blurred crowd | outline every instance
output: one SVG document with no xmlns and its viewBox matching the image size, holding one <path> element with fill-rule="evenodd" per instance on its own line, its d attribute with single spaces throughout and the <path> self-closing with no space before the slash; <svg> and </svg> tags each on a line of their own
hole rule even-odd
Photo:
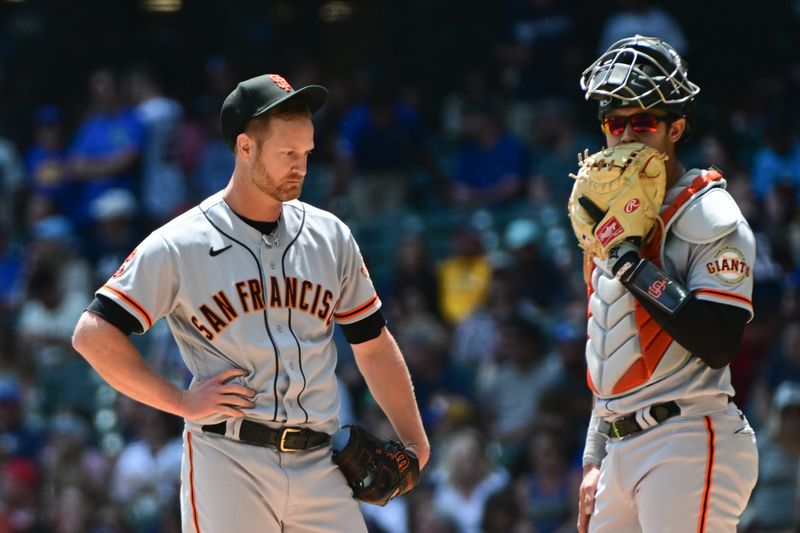
<svg viewBox="0 0 800 533">
<path fill-rule="evenodd" d="M 297 55 L 284 75 L 295 87 L 317 82 L 331 89 L 331 101 L 316 118 L 316 144 L 301 199 L 334 212 L 352 227 L 411 373 L 434 453 L 419 488 L 385 507 L 363 508 L 373 533 L 555 533 L 575 530 L 581 452 L 591 404 L 584 359 L 586 300 L 577 247 L 565 212 L 578 152 L 602 147 L 593 104 L 585 103 L 576 83 L 581 71 L 613 41 L 638 32 L 663 37 L 691 58 L 695 39 L 668 10 L 643 0 L 616 0 L 610 4 L 594 40 L 586 39 L 585 18 L 556 0 L 508 0 L 480 42 L 486 53 L 450 78 L 430 81 L 442 89 L 435 99 L 418 77 L 392 75 L 391 65 L 360 64 L 344 71 L 323 68 L 311 55 Z M 178 498 L 182 421 L 123 398 L 103 383 L 71 346 L 72 329 L 94 293 L 149 231 L 227 185 L 234 159 L 222 139 L 217 116 L 222 101 L 240 79 L 263 73 L 222 53 L 203 56 L 201 82 L 190 92 L 173 93 L 164 81 L 173 78 L 158 61 L 109 62 L 87 71 L 79 98 L 42 97 L 18 122 L 9 122 L 8 101 L 0 106 L 0 408 L 0 532 L 180 532 Z M 698 133 L 678 153 L 686 167 L 719 167 L 757 237 L 753 320 L 731 369 L 737 402 L 759 433 L 760 479 L 743 520 L 741 531 L 798 531 L 800 520 L 800 133 L 793 97 L 800 92 L 800 59 L 779 69 L 759 72 L 733 96 L 724 82 L 703 84 L 703 71 L 690 71 L 701 86 Z M 385 438 L 393 434 L 357 372 L 347 342 L 337 332 L 342 423 L 357 421 Z M 189 377 L 163 320 L 146 335 L 132 338 L 150 364 L 177 384 L 186 385 Z"/>
</svg>

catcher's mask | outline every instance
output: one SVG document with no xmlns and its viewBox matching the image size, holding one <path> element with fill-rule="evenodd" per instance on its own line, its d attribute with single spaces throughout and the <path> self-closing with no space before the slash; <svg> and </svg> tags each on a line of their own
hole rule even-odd
<svg viewBox="0 0 800 533">
<path fill-rule="evenodd" d="M 681 140 L 686 140 L 692 132 L 694 119 L 694 98 L 701 89 L 687 78 L 688 67 L 674 48 L 664 41 L 655 37 L 636 35 L 616 42 L 581 74 L 580 85 L 585 92 L 585 98 L 599 101 L 599 119 L 603 118 L 608 111 L 615 108 L 637 106 L 645 109 L 660 108 L 677 117 L 686 118 L 687 126 Z"/>
</svg>

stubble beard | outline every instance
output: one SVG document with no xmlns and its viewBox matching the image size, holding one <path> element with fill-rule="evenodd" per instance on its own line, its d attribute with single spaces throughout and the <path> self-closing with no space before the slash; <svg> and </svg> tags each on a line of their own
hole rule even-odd
<svg viewBox="0 0 800 533">
<path fill-rule="evenodd" d="M 277 180 L 269 173 L 261 162 L 257 160 L 251 173 L 251 181 L 260 191 L 269 197 L 279 202 L 287 202 L 299 198 L 302 191 L 303 179 L 298 183 L 294 181 L 289 182 L 286 175 L 281 181 Z"/>
</svg>

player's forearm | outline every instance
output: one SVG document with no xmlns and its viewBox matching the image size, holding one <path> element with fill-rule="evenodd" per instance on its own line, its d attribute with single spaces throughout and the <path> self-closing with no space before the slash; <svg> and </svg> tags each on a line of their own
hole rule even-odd
<svg viewBox="0 0 800 533">
<path fill-rule="evenodd" d="M 678 314 L 671 317 L 646 300 L 635 295 L 643 306 L 658 324 L 678 342 L 693 354 L 699 357 L 711 368 L 718 369 L 730 363 L 738 352 L 748 314 L 745 310 L 732 306 L 690 298 Z"/>
<path fill-rule="evenodd" d="M 599 429 L 601 422 L 599 415 L 593 410 L 591 415 L 589 424 L 587 430 L 586 438 L 582 460 L 585 474 L 591 467 L 600 465 L 606 454 L 606 446 L 607 438 Z"/>
<path fill-rule="evenodd" d="M 409 372 L 398 346 L 388 329 L 384 328 L 379 337 L 363 343 L 353 345 L 356 362 L 374 398 L 388 418 L 403 443 L 417 451 L 421 468 L 428 460 L 430 446 L 424 430 L 415 397 Z"/>
<path fill-rule="evenodd" d="M 718 369 L 730 363 L 737 352 L 749 314 L 744 309 L 719 303 L 696 299 L 682 282 L 646 259 L 640 259 L 637 247 L 629 242 L 624 242 L 611 252 L 609 262 L 610 269 L 659 325 L 679 343 L 693 354 L 699 357 L 711 368 Z"/>
<path fill-rule="evenodd" d="M 85 312 L 77 324 L 73 338 L 73 346 L 110 386 L 129 397 L 150 406 L 182 417 L 183 392 L 149 368 L 129 338 L 114 326 L 92 312 Z"/>
</svg>

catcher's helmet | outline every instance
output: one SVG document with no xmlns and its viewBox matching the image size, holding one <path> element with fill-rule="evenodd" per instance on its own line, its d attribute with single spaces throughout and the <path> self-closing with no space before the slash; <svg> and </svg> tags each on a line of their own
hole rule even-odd
<svg viewBox="0 0 800 533">
<path fill-rule="evenodd" d="M 616 42 L 581 74 L 580 85 L 585 92 L 585 99 L 599 100 L 599 114 L 601 118 L 610 110 L 618 107 L 639 106 L 644 109 L 657 108 L 663 109 L 673 114 L 687 118 L 687 127 L 691 127 L 694 97 L 700 92 L 700 88 L 688 79 L 686 64 L 674 48 L 659 38 L 636 35 Z"/>
</svg>

